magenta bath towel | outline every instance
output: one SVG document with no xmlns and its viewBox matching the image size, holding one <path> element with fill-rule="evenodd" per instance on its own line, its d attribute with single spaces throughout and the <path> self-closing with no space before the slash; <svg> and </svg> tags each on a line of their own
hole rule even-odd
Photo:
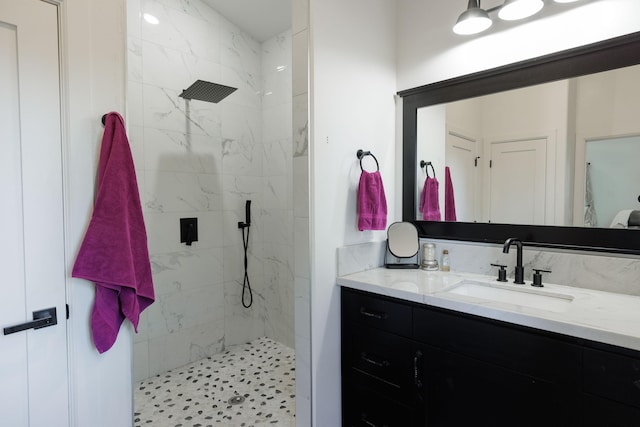
<svg viewBox="0 0 640 427">
<path fill-rule="evenodd" d="M 98 168 L 97 191 L 92 216 L 74 265 L 71 276 L 96 282 L 96 294 L 91 317 L 91 326 L 94 344 L 100 353 L 107 351 L 115 342 L 121 325 L 125 318 L 129 319 L 137 330 L 140 313 L 154 301 L 154 292 L 147 243 L 147 239 L 133 161 L 122 118 L 118 113 L 112 112 L 106 116 Z"/>
<path fill-rule="evenodd" d="M 362 171 L 359 182 L 357 200 L 358 204 L 357 208 L 358 224 L 359 231 L 370 230 L 385 230 L 387 219 L 387 208 L 386 199 L 381 176 L 379 171 L 372 172 Z"/>
<path fill-rule="evenodd" d="M 447 165 L 445 168 L 445 221 L 456 221 L 456 213 L 455 204 L 454 191 L 451 179 L 450 173 L 450 169 Z"/>
<path fill-rule="evenodd" d="M 423 219 L 429 221 L 441 221 L 441 215 L 439 205 L 438 193 L 439 191 L 439 184 L 436 178 L 427 177 L 424 184 L 420 202 L 419 209 L 423 214 Z"/>
</svg>

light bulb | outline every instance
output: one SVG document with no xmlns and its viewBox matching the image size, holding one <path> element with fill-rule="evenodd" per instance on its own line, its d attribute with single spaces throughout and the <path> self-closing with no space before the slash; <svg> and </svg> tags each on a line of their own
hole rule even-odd
<svg viewBox="0 0 640 427">
<path fill-rule="evenodd" d="M 461 14 L 453 28 L 454 33 L 462 35 L 467 35 L 479 33 L 487 29 L 492 25 L 492 21 L 483 9 L 473 7 L 475 8 L 470 8 Z"/>
<path fill-rule="evenodd" d="M 543 8 L 544 4 L 543 0 L 506 0 L 504 4 L 500 9 L 498 13 L 499 18 L 505 20 L 517 20 L 529 17 L 537 13 Z"/>
</svg>

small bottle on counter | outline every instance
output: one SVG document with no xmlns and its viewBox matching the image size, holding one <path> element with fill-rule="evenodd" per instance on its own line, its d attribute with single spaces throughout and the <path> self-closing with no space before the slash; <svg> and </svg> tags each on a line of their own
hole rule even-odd
<svg viewBox="0 0 640 427">
<path fill-rule="evenodd" d="M 449 272 L 450 270 L 450 260 L 449 253 L 447 249 L 444 249 L 442 253 L 441 261 L 440 266 L 441 264 L 441 271 L 445 272 Z"/>
</svg>

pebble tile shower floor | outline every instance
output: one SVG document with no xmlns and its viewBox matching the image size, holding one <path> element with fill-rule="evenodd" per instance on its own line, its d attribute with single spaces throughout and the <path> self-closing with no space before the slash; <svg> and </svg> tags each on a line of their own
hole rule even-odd
<svg viewBox="0 0 640 427">
<path fill-rule="evenodd" d="M 212 427 L 216 426 L 235 427 L 270 426 L 295 427 L 295 359 L 293 350 L 269 338 L 260 338 L 250 343 L 234 347 L 225 352 L 141 381 L 137 384 L 134 392 L 135 406 L 134 427 Z M 238 397 L 245 397 L 242 403 L 231 404 L 229 399 L 242 400 Z"/>
</svg>

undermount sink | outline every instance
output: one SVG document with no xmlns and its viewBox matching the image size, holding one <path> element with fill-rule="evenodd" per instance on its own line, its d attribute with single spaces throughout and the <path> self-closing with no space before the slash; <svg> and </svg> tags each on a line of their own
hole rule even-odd
<svg viewBox="0 0 640 427">
<path fill-rule="evenodd" d="M 527 285 L 502 285 L 476 281 L 466 280 L 446 291 L 448 293 L 476 298 L 484 300 L 504 303 L 555 312 L 565 312 L 573 300 L 573 296 L 539 289 L 535 289 Z"/>
</svg>

